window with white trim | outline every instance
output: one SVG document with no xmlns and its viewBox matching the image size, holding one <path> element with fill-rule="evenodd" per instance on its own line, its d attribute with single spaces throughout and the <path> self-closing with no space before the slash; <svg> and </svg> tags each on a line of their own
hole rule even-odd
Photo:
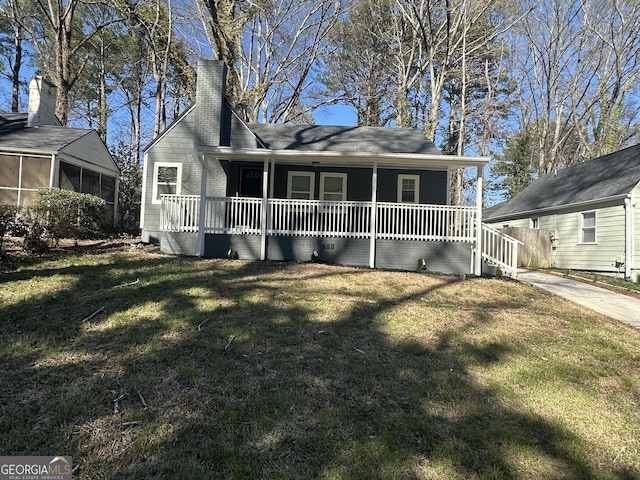
<svg viewBox="0 0 640 480">
<path fill-rule="evenodd" d="M 588 212 L 582 212 L 580 215 L 580 243 L 589 244 L 596 243 L 596 238 L 597 220 L 596 211 L 590 211 Z"/>
<path fill-rule="evenodd" d="M 315 173 L 311 172 L 289 171 L 288 173 L 287 198 L 292 199 L 313 200 L 314 196 Z"/>
<path fill-rule="evenodd" d="M 331 201 L 346 201 L 347 197 L 347 174 L 345 173 L 322 172 L 320 175 L 320 200 Z"/>
<path fill-rule="evenodd" d="M 539 229 L 539 217 L 534 217 L 530 218 L 530 228 L 535 229 Z"/>
<path fill-rule="evenodd" d="M 398 174 L 397 199 L 397 203 L 419 203 L 419 186 L 420 176 L 418 175 Z"/>
<path fill-rule="evenodd" d="M 160 203 L 161 195 L 180 195 L 181 189 L 182 163 L 162 162 L 156 162 L 154 165 L 153 188 L 152 192 L 153 198 L 153 203 Z"/>
</svg>

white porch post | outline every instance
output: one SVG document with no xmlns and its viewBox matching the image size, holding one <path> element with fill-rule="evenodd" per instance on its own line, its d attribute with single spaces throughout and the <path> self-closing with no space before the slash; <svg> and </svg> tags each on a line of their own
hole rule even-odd
<svg viewBox="0 0 640 480">
<path fill-rule="evenodd" d="M 263 162 L 263 191 L 261 215 L 261 248 L 260 259 L 265 261 L 266 257 L 267 225 L 268 213 L 268 195 L 269 175 L 268 177 L 269 169 L 269 159 L 265 158 Z"/>
<path fill-rule="evenodd" d="M 273 196 L 275 180 L 275 159 L 271 159 L 270 161 L 270 165 L 269 167 L 271 172 L 271 176 L 269 182 L 269 193 L 270 191 L 272 196 Z"/>
<path fill-rule="evenodd" d="M 375 268 L 376 247 L 377 225 L 377 161 L 374 160 L 372 172 L 372 188 L 370 230 L 370 247 L 369 264 L 370 268 Z"/>
<path fill-rule="evenodd" d="M 205 243 L 206 209 L 207 181 L 207 158 L 203 152 L 198 152 L 198 157 L 201 163 L 201 178 L 200 197 L 199 210 L 197 243 L 196 256 L 200 257 L 204 257 Z"/>
<path fill-rule="evenodd" d="M 476 197 L 476 250 L 474 274 L 477 276 L 482 276 L 482 218 L 483 196 L 483 175 L 484 165 L 477 165 L 477 174 Z"/>
</svg>

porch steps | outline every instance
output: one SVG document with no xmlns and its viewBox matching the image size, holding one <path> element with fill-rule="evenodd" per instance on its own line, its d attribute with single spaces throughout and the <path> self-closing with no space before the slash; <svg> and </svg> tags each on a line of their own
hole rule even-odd
<svg viewBox="0 0 640 480">
<path fill-rule="evenodd" d="M 482 222 L 482 255 L 483 273 L 487 273 L 495 275 L 498 269 L 502 272 L 502 276 L 517 279 L 518 254 L 518 247 L 522 242 Z"/>
</svg>

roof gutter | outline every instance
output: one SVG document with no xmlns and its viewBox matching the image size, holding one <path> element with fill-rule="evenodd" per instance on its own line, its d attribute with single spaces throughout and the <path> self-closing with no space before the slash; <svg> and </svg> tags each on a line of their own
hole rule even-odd
<svg viewBox="0 0 640 480">
<path fill-rule="evenodd" d="M 412 166 L 416 167 L 435 166 L 447 168 L 458 168 L 471 166 L 482 167 L 490 161 L 490 157 L 475 157 L 435 154 L 389 153 L 374 154 L 366 153 L 352 153 L 329 151 L 276 150 L 255 148 L 243 149 L 236 149 L 231 147 L 213 146 L 199 146 L 199 152 L 210 153 L 219 158 L 228 160 L 239 159 L 249 160 L 254 159 L 270 159 L 282 162 L 298 163 L 302 160 L 312 162 L 324 162 L 328 164 L 343 164 L 347 163 L 360 164 L 371 164 L 374 160 L 378 162 L 378 166 L 382 168 L 386 164 L 397 166 Z"/>
<path fill-rule="evenodd" d="M 47 150 L 37 149 L 9 147 L 0 147 L 0 152 L 4 153 L 27 154 L 33 155 L 48 156 L 60 154 L 60 150 Z"/>
<path fill-rule="evenodd" d="M 617 200 L 622 200 L 628 197 L 628 193 L 602 198 L 595 200 L 591 200 L 582 202 L 578 202 L 570 204 L 564 204 L 559 206 L 547 207 L 543 208 L 517 212 L 510 214 L 497 216 L 493 217 L 485 216 L 485 221 L 491 222 L 514 219 L 532 215 L 580 207 L 599 204 Z"/>
</svg>

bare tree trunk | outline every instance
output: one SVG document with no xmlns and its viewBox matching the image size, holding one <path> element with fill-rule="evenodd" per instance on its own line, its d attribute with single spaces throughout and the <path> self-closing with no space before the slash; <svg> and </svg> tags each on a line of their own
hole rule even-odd
<svg viewBox="0 0 640 480">
<path fill-rule="evenodd" d="M 240 79 L 237 67 L 241 45 L 241 34 L 247 22 L 251 19 L 253 10 L 248 2 L 241 0 L 197 0 L 200 5 L 199 10 L 202 15 L 205 9 L 209 15 L 209 19 L 203 21 L 207 31 L 207 38 L 214 42 L 210 45 L 216 59 L 224 61 L 227 66 L 227 97 L 233 107 L 238 107 L 241 98 Z"/>
<path fill-rule="evenodd" d="M 246 121 L 285 122 L 308 118 L 309 112 L 315 105 L 308 107 L 301 101 L 311 86 L 309 78 L 313 67 L 319 56 L 329 31 L 338 19 L 343 7 L 340 1 L 334 2 L 327 0 L 286 0 L 261 4 L 260 8 L 253 2 L 246 0 L 198 0 L 201 6 L 200 13 L 208 12 L 210 17 L 206 19 L 207 35 L 213 42 L 211 47 L 216 57 L 227 64 L 227 97 L 232 106 Z M 245 44 L 240 41 L 244 37 L 249 39 Z"/>
<path fill-rule="evenodd" d="M 151 43 L 150 48 L 150 59 L 153 75 L 156 85 L 154 97 L 155 105 L 153 137 L 156 138 L 166 127 L 166 102 L 167 80 L 167 73 L 173 34 L 172 0 L 166 0 L 166 25 L 162 24 L 165 13 L 162 7 L 161 0 L 155 0 L 155 16 L 151 25 L 147 27 L 148 33 L 148 37 Z"/>
<path fill-rule="evenodd" d="M 107 139 L 108 109 L 106 87 L 106 74 L 105 57 L 106 53 L 104 43 L 101 38 L 100 44 L 99 73 L 99 78 L 98 109 L 97 133 L 106 144 Z"/>
<path fill-rule="evenodd" d="M 76 58 L 83 46 L 105 27 L 120 22 L 120 18 L 109 20 L 86 31 L 75 23 L 81 23 L 83 28 L 87 25 L 77 20 L 75 16 L 80 0 L 48 0 L 38 0 L 32 4 L 38 12 L 37 19 L 41 20 L 40 30 L 33 29 L 32 18 L 27 18 L 27 14 L 20 13 L 16 18 L 16 22 L 27 32 L 38 55 L 47 76 L 57 86 L 56 115 L 62 125 L 67 125 L 71 103 L 70 92 L 87 63 L 80 59 Z M 48 51 L 50 47 L 47 42 L 42 41 L 42 34 L 50 35 L 52 40 L 54 52 L 54 58 L 52 64 L 44 60 L 50 57 Z"/>
<path fill-rule="evenodd" d="M 22 27 L 19 25 L 14 25 L 14 47 L 15 51 L 13 64 L 11 66 L 12 101 L 11 106 L 11 112 L 19 112 L 19 97 L 20 77 L 20 73 L 22 65 L 22 57 L 23 53 L 22 42 Z"/>
</svg>

